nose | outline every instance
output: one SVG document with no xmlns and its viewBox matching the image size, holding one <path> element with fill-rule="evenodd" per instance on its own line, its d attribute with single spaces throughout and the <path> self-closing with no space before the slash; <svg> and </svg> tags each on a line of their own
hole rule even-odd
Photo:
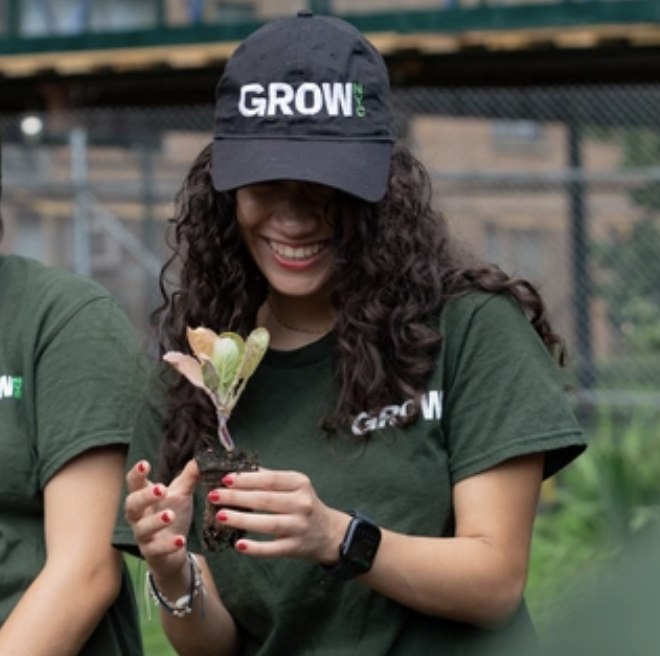
<svg viewBox="0 0 660 656">
<path fill-rule="evenodd" d="M 293 221 L 297 222 L 323 219 L 327 199 L 322 199 L 315 195 L 313 187 L 308 183 L 296 181 L 284 181 L 281 186 L 281 192 L 278 196 L 275 208 L 276 217 L 282 221 Z"/>
</svg>

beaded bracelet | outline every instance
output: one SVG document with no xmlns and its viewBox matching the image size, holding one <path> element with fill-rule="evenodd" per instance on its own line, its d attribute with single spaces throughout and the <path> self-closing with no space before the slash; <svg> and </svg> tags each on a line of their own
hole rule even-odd
<svg viewBox="0 0 660 656">
<path fill-rule="evenodd" d="M 162 592 L 157 589 L 152 573 L 148 570 L 146 576 L 148 588 L 155 603 L 158 604 L 175 617 L 180 618 L 184 617 L 192 612 L 193 608 L 193 600 L 200 593 L 203 601 L 206 593 L 206 588 L 203 582 L 201 569 L 195 557 L 192 553 L 187 553 L 187 557 L 190 567 L 190 588 L 188 593 L 173 602 L 168 599 Z"/>
</svg>

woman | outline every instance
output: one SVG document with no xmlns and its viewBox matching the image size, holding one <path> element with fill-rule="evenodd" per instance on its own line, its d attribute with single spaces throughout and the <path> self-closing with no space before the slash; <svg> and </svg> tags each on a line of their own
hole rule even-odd
<svg viewBox="0 0 660 656">
<path fill-rule="evenodd" d="M 3 453 L 0 473 L 0 654 L 18 656 L 141 656 L 142 645 L 132 585 L 120 551 L 113 549 L 111 539 L 120 499 L 127 448 L 143 382 L 137 340 L 128 319 L 110 295 L 93 281 L 45 266 L 19 255 L 0 255 L 0 444 Z"/>
<path fill-rule="evenodd" d="M 215 141 L 199 155 L 184 184 L 176 220 L 173 265 L 180 265 L 179 280 L 158 313 L 162 350 L 188 350 L 185 328 L 203 326 L 247 335 L 257 325 L 269 329 L 271 346 L 232 414 L 229 427 L 239 447 L 258 451 L 262 469 L 229 475 L 207 495 L 200 489 L 195 443 L 215 431 L 213 410 L 201 392 L 171 370 L 158 373 L 137 427 L 127 479 L 126 520 L 114 536 L 120 545 L 136 545 L 148 564 L 150 584 L 168 637 L 180 654 L 382 654 L 528 652 L 535 639 L 522 599 L 540 482 L 566 464 L 585 447 L 566 401 L 552 357 L 563 363 L 564 352 L 535 287 L 457 252 L 444 220 L 432 208 L 427 172 L 404 147 L 395 144 L 386 67 L 373 46 L 345 22 L 304 13 L 274 22 L 249 37 L 232 57 L 217 88 Z M 205 502 L 214 504 L 220 524 L 247 532 L 229 553 L 203 552 L 200 537 Z M 160 449 L 160 470 L 151 477 L 151 467 Z"/>
</svg>

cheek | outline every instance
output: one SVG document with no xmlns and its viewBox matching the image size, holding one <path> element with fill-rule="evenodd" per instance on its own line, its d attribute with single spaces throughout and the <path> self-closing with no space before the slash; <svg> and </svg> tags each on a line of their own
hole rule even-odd
<svg viewBox="0 0 660 656">
<path fill-rule="evenodd" d="M 244 244 L 250 252 L 253 250 L 253 245 L 251 235 L 252 234 L 249 225 L 239 220 L 238 225 L 239 233 Z"/>
<path fill-rule="evenodd" d="M 253 257 L 255 256 L 256 236 L 256 232 L 259 221 L 255 220 L 256 215 L 244 211 L 237 210 L 236 215 L 238 230 L 242 240 L 247 250 L 251 253 Z"/>
<path fill-rule="evenodd" d="M 266 213 L 265 209 L 262 204 L 248 197 L 239 197 L 236 208 L 236 216 L 240 228 L 243 233 L 252 229 L 265 219 Z"/>
<path fill-rule="evenodd" d="M 236 212 L 236 218 L 240 234 L 245 239 L 248 235 L 249 231 L 253 228 L 256 223 L 254 219 L 254 212 L 250 212 L 248 208 L 247 210 L 244 203 L 241 207 L 237 207 Z"/>
</svg>

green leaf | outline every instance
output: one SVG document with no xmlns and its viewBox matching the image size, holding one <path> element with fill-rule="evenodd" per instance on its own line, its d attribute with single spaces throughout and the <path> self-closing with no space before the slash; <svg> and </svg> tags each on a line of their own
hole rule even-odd
<svg viewBox="0 0 660 656">
<path fill-rule="evenodd" d="M 263 328 L 258 328 L 251 332 L 247 339 L 245 346 L 245 353 L 243 363 L 240 374 L 241 379 L 249 379 L 257 368 L 268 349 L 270 340 L 270 336 L 267 330 Z"/>
<path fill-rule="evenodd" d="M 218 376 L 218 381 L 217 388 L 219 397 L 224 400 L 228 400 L 235 383 L 237 375 L 240 369 L 243 358 L 245 347 L 243 340 L 238 335 L 231 333 L 222 333 L 214 344 L 212 360 Z"/>
<path fill-rule="evenodd" d="M 201 365 L 203 381 L 205 386 L 210 393 L 216 393 L 220 385 L 220 381 L 214 364 L 209 360 L 204 358 Z"/>
</svg>

